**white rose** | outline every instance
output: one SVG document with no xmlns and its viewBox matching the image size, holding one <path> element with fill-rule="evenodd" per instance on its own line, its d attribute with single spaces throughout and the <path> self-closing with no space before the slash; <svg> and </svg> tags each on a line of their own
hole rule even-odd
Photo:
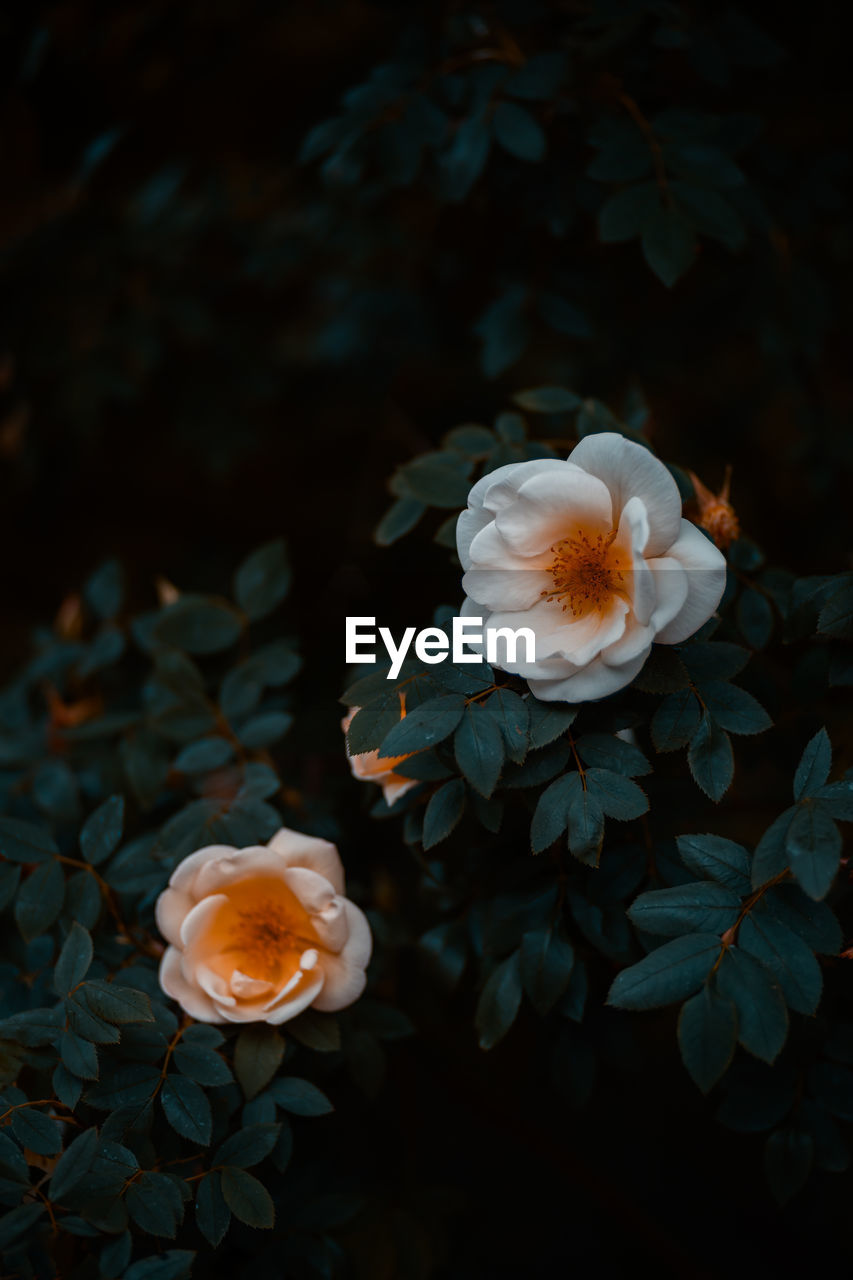
<svg viewBox="0 0 853 1280">
<path fill-rule="evenodd" d="M 169 944 L 162 958 L 159 979 L 163 990 L 197 1020 L 214 1023 L 260 1021 L 279 1025 L 309 1006 L 331 1012 L 351 1004 L 363 992 L 372 946 L 371 930 L 362 911 L 344 896 L 344 873 L 335 845 L 283 827 L 266 846 L 245 847 L 209 846 L 187 856 L 176 868 L 156 905 L 157 925 Z"/>
<path fill-rule="evenodd" d="M 505 642 L 498 640 L 499 667 L 524 677 L 539 699 L 578 702 L 600 699 L 631 683 L 650 653 L 652 643 L 679 643 L 691 635 L 714 613 L 726 584 L 726 563 L 718 548 L 682 515 L 679 491 L 667 468 L 645 448 L 613 432 L 589 435 L 578 443 L 569 460 L 543 459 L 503 466 L 476 482 L 457 524 L 457 546 L 463 568 L 464 616 L 482 617 L 487 627 L 531 628 L 536 638 L 535 661 L 527 662 L 523 642 L 514 661 L 509 661 Z"/>
</svg>

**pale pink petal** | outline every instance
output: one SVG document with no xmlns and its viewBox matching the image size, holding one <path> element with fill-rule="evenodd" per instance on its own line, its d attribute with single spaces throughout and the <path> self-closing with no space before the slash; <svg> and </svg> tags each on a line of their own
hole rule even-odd
<svg viewBox="0 0 853 1280">
<path fill-rule="evenodd" d="M 515 611 L 528 609 L 537 603 L 544 594 L 553 587 L 552 577 L 546 570 L 531 568 L 477 568 L 469 569 L 462 577 L 462 588 L 470 598 L 487 610 Z"/>
<path fill-rule="evenodd" d="M 194 905 L 194 901 L 186 892 L 169 887 L 160 894 L 155 905 L 155 918 L 158 929 L 166 941 L 176 946 L 180 944 L 180 931 L 184 919 Z"/>
<path fill-rule="evenodd" d="M 159 980 L 161 988 L 167 995 L 176 1000 L 189 1015 L 199 1021 L 217 1023 L 223 1021 L 209 997 L 204 994 L 199 987 L 186 979 L 181 967 L 181 953 L 175 946 L 168 946 L 161 959 L 159 971 Z"/>
<path fill-rule="evenodd" d="M 679 561 L 685 570 L 687 579 L 687 595 L 684 603 L 673 619 L 658 632 L 656 639 L 662 643 L 680 643 L 700 628 L 715 612 L 726 586 L 726 561 L 717 547 L 697 527 L 686 520 L 682 520 L 680 534 L 669 550 L 669 555 Z"/>
<path fill-rule="evenodd" d="M 309 914 L 319 914 L 335 900 L 336 896 L 334 888 L 326 878 L 315 871 L 302 867 L 286 867 L 283 871 L 283 879 L 288 887 L 296 896 Z"/>
<path fill-rule="evenodd" d="M 282 827 L 269 842 L 267 846 L 283 857 L 287 865 L 307 867 L 315 871 L 329 881 L 338 893 L 343 893 L 345 888 L 343 867 L 336 846 L 330 842 Z"/>
<path fill-rule="evenodd" d="M 200 939 L 210 926 L 218 913 L 228 906 L 228 898 L 222 894 L 217 894 L 203 899 L 195 905 L 185 918 L 181 926 L 180 934 L 183 947 L 188 948 Z"/>
<path fill-rule="evenodd" d="M 673 557 L 659 557 L 647 562 L 652 574 L 656 591 L 656 602 L 650 623 L 654 632 L 658 633 L 668 625 L 678 614 L 684 605 L 688 595 L 688 577 L 683 565 Z M 655 639 L 660 639 L 656 633 Z"/>
<path fill-rule="evenodd" d="M 347 900 L 346 905 L 349 934 L 346 944 L 339 955 L 321 953 L 320 961 L 325 979 L 322 990 L 313 1003 L 318 1010 L 328 1012 L 339 1010 L 354 1002 L 362 992 L 366 983 L 366 969 L 372 953 L 372 938 L 370 928 L 366 918 L 359 908 Z"/>
<path fill-rule="evenodd" d="M 382 785 L 383 794 L 387 805 L 390 807 L 407 792 L 418 784 L 416 780 L 408 779 L 391 774 L 388 781 Z"/>
<path fill-rule="evenodd" d="M 648 514 L 650 531 L 646 552 L 648 557 L 664 555 L 679 536 L 682 505 L 677 486 L 667 468 L 644 447 L 616 433 L 608 432 L 585 436 L 570 454 L 570 461 L 603 481 L 612 496 L 614 513 L 618 516 L 633 496 L 641 498 Z"/>
<path fill-rule="evenodd" d="M 169 883 L 172 888 L 178 889 L 189 893 L 196 898 L 200 895 L 193 894 L 193 883 L 199 870 L 213 860 L 231 855 L 236 852 L 235 847 L 220 845 L 209 845 L 189 855 L 180 862 L 171 875 Z"/>
<path fill-rule="evenodd" d="M 251 846 L 232 850 L 229 855 L 212 860 L 203 866 L 196 875 L 193 887 L 196 898 L 201 898 L 226 891 L 236 884 L 260 878 L 279 878 L 284 870 L 280 856 L 265 846 Z"/>
<path fill-rule="evenodd" d="M 639 673 L 650 651 L 650 645 L 635 658 L 618 667 L 608 666 L 600 656 L 585 668 L 561 679 L 529 680 L 531 690 L 538 699 L 545 701 L 563 701 L 574 703 L 599 700 L 625 687 Z"/>
<path fill-rule="evenodd" d="M 510 549 L 521 555 L 538 555 L 563 538 L 574 536 L 578 530 L 609 532 L 612 527 L 614 512 L 608 489 L 601 481 L 569 463 L 565 463 L 560 470 L 551 470 L 533 476 L 521 485 L 515 501 L 498 511 L 495 518 L 496 527 Z"/>
</svg>

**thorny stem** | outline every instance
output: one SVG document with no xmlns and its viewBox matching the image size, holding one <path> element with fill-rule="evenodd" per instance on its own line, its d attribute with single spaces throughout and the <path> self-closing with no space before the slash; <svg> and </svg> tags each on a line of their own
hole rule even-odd
<svg viewBox="0 0 853 1280">
<path fill-rule="evenodd" d="M 578 773 L 581 779 L 583 790 L 587 791 L 586 773 L 579 756 L 576 747 L 574 736 L 570 727 L 567 732 L 572 754 L 574 758 Z"/>
<path fill-rule="evenodd" d="M 726 952 L 736 942 L 738 930 L 743 921 L 768 890 L 789 877 L 791 872 L 786 868 L 778 873 L 763 885 L 752 893 L 745 901 L 735 922 L 722 936 L 720 953 L 712 968 L 711 973 L 715 973 L 719 967 Z"/>
</svg>

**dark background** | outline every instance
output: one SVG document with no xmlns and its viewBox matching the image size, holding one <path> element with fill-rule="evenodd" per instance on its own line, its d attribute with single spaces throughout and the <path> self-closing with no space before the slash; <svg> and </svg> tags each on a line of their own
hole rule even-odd
<svg viewBox="0 0 853 1280">
<path fill-rule="evenodd" d="M 600 245 L 586 168 L 592 154 L 572 114 L 549 123 L 549 167 L 542 174 L 498 156 L 462 203 L 442 203 L 426 179 L 367 198 L 360 189 L 331 186 L 297 157 L 304 135 L 415 26 L 437 45 L 452 6 L 350 3 L 72 3 L 4 5 L 0 18 L 0 516 L 3 612 L 0 659 L 9 668 L 26 653 L 29 635 L 106 555 L 124 561 L 136 605 L 150 604 L 156 574 L 185 587 L 219 591 L 247 550 L 283 533 L 289 541 L 296 577 L 287 623 L 308 658 L 298 698 L 303 736 L 286 746 L 299 787 L 334 797 L 354 857 L 391 868 L 403 857 L 393 825 L 369 822 L 349 782 L 337 728 L 345 614 L 376 613 L 388 625 L 427 624 L 435 604 L 456 602 L 456 572 L 423 536 L 382 551 L 370 543 L 392 469 L 463 420 L 490 421 L 515 388 L 558 380 L 614 405 L 637 383 L 651 406 L 649 433 L 660 452 L 718 487 L 726 463 L 734 464 L 733 499 L 745 528 L 776 562 L 802 574 L 850 568 L 849 216 L 840 195 L 850 110 L 848 51 L 837 32 L 837 5 L 755 10 L 777 52 L 765 64 L 711 77 L 679 50 L 649 46 L 650 15 L 641 5 L 610 6 L 640 13 L 627 35 L 581 67 L 577 97 L 582 122 L 599 110 L 610 76 L 628 86 L 649 114 L 673 104 L 758 114 L 765 128 L 747 168 L 771 215 L 738 255 L 704 239 L 696 264 L 672 292 L 652 276 L 635 245 Z M 675 1276 L 752 1276 L 845 1265 L 847 1178 L 818 1176 L 789 1213 L 776 1211 L 761 1176 L 761 1140 L 722 1130 L 674 1057 L 672 1018 L 662 1014 L 640 1061 L 616 1043 L 591 1100 L 580 1112 L 561 1108 L 539 1078 L 533 1017 L 488 1057 L 474 1048 L 469 995 L 411 1010 L 421 1036 L 395 1049 L 387 1088 L 368 1113 L 366 1168 L 403 1216 L 434 1194 L 450 1243 L 442 1255 L 437 1226 L 427 1228 L 442 1277 L 548 1276 L 576 1266 L 619 1275 L 645 1264 Z M 537 332 L 521 357 L 495 380 L 484 377 L 474 325 L 507 273 L 544 277 L 566 271 L 593 322 L 588 340 Z M 501 5 L 483 11 L 527 49 L 570 46 L 583 5 Z M 575 206 L 567 234 L 558 237 L 537 226 L 538 184 L 566 181 Z M 700 33 L 716 21 L 714 8 L 682 10 Z M 346 1117 L 333 1141 L 347 1144 Z"/>
</svg>

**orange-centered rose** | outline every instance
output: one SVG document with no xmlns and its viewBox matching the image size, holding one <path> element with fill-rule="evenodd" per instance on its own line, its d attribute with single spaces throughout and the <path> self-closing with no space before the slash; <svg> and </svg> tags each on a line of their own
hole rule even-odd
<svg viewBox="0 0 853 1280">
<path fill-rule="evenodd" d="M 279 1025 L 309 1006 L 331 1012 L 353 1003 L 363 991 L 372 947 L 370 928 L 362 911 L 344 896 L 344 869 L 334 844 L 283 827 L 267 845 L 239 849 L 221 845 L 208 846 L 186 857 L 176 868 L 156 905 L 157 925 L 169 944 L 162 958 L 159 977 L 162 988 L 194 1018 L 212 1023 L 261 1021 Z"/>
<path fill-rule="evenodd" d="M 716 610 L 726 585 L 726 561 L 712 541 L 684 518 L 678 488 L 666 467 L 641 445 L 606 431 L 582 438 L 567 460 L 548 458 L 508 464 L 488 473 L 474 485 L 457 525 L 457 547 L 464 571 L 462 617 L 478 617 L 496 631 L 529 628 L 535 635 L 535 658 L 520 658 L 499 638 L 495 665 L 526 678 L 536 698 L 576 703 L 603 698 L 632 682 L 656 643 L 679 644 L 698 630 Z"/>
</svg>

